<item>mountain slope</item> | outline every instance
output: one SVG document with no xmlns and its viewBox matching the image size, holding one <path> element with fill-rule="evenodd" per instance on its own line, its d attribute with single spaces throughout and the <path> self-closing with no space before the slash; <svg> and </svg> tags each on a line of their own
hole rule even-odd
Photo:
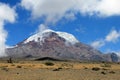
<svg viewBox="0 0 120 80">
<path fill-rule="evenodd" d="M 63 60 L 79 60 L 77 61 L 83 60 L 100 61 L 116 61 L 114 60 L 113 60 L 111 56 L 102 54 L 101 52 L 87 45 L 80 42 L 71 34 L 64 32 L 58 32 L 51 30 L 48 29 L 48 30 L 43 31 L 31 36 L 27 39 L 22 42 L 17 44 L 16 47 L 12 48 L 10 48 L 6 49 L 6 54 L 7 52 L 8 56 L 12 57 L 23 58 L 42 58 L 47 57 Z"/>
</svg>

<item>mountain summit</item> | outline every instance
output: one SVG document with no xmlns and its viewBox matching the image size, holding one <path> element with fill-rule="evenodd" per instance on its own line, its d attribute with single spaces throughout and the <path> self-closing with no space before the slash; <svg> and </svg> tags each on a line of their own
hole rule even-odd
<svg viewBox="0 0 120 80">
<path fill-rule="evenodd" d="M 79 42 L 73 35 L 65 32 L 57 32 L 56 30 L 56 32 L 50 29 L 46 29 L 48 30 L 44 30 L 43 32 L 40 32 L 30 37 L 26 40 L 25 39 L 24 43 L 29 43 L 30 41 L 41 42 L 39 43 L 44 42 L 44 40 L 48 37 L 50 37 L 55 36 L 55 35 L 65 39 L 66 44 L 67 43 L 74 44 Z"/>
<path fill-rule="evenodd" d="M 95 49 L 88 45 L 84 44 L 80 42 L 71 34 L 64 32 L 55 31 L 48 29 L 46 30 L 42 31 L 44 32 L 39 32 L 31 36 L 25 40 L 19 43 L 14 47 L 12 48 L 8 48 L 6 49 L 6 53 L 9 57 L 22 58 L 34 58 L 38 59 L 47 57 L 50 58 L 61 60 L 74 60 L 81 61 L 85 60 L 96 61 L 103 61 L 118 62 L 116 61 L 117 59 L 114 60 L 115 57 L 113 57 L 117 55 L 113 54 L 115 55 L 111 54 L 103 54 L 99 51 Z"/>
</svg>

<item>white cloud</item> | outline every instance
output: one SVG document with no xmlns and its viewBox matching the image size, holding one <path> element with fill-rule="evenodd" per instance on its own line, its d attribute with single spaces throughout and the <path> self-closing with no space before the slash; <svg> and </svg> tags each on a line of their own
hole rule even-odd
<svg viewBox="0 0 120 80">
<path fill-rule="evenodd" d="M 15 20 L 15 16 L 17 16 L 17 15 L 14 9 L 10 7 L 10 6 L 6 4 L 0 3 L 0 21 L 2 22 L 7 21 L 11 23 L 13 23 Z"/>
<path fill-rule="evenodd" d="M 44 24 L 40 24 L 38 28 L 38 31 L 36 32 L 42 32 L 47 29 L 49 28 L 45 25 Z"/>
<path fill-rule="evenodd" d="M 120 15 L 120 0 L 22 0 L 21 2 L 21 6 L 25 8 L 27 10 L 31 11 L 31 15 L 33 19 L 35 19 L 39 18 L 44 17 L 46 23 L 47 22 L 55 23 L 57 22 L 61 19 L 66 17 L 66 15 L 68 20 L 72 19 L 71 18 L 71 17 L 75 17 L 75 16 L 77 13 L 85 15 L 91 15 L 89 16 L 96 15 L 102 17 L 106 17 Z M 70 19 L 68 18 L 70 17 Z M 69 14 L 69 17 L 68 16 Z"/>
<path fill-rule="evenodd" d="M 0 3 L 0 57 L 5 56 L 6 56 L 5 51 L 6 45 L 5 44 L 7 36 L 7 32 L 8 31 L 4 30 L 5 21 L 6 22 L 14 23 L 15 22 L 15 18 L 17 15 L 14 9 L 10 7 L 10 6 L 6 4 Z"/>
<path fill-rule="evenodd" d="M 99 15 L 102 16 L 107 17 L 116 15 L 120 15 L 120 0 L 101 0 L 101 1 L 97 7 L 96 10 L 96 12 L 99 12 Z"/>
<path fill-rule="evenodd" d="M 104 40 L 97 40 L 99 41 L 95 41 L 91 43 L 91 45 L 93 48 L 97 48 L 96 49 L 101 47 L 105 45 L 105 44 Z"/>
<path fill-rule="evenodd" d="M 100 48 L 106 45 L 106 43 L 117 43 L 115 42 L 119 41 L 120 35 L 120 31 L 118 31 L 114 29 L 112 29 L 110 33 L 103 39 L 101 41 L 101 39 L 93 42 L 92 41 L 91 46 L 95 48 Z"/>
<path fill-rule="evenodd" d="M 70 13 L 65 15 L 65 19 L 70 20 L 75 20 L 76 18 L 74 14 L 75 13 Z"/>
<path fill-rule="evenodd" d="M 115 52 L 120 58 L 120 51 L 116 52 Z"/>
<path fill-rule="evenodd" d="M 69 11 L 73 8 L 74 4 L 75 6 L 75 1 L 73 0 L 22 0 L 21 5 L 26 9 L 31 11 L 32 13 L 32 18 L 34 19 L 38 18 L 45 17 L 46 21 L 46 22 L 50 22 L 54 23 L 61 19 L 61 18 L 66 17 L 64 16 L 70 14 L 66 12 Z M 72 16 L 74 16 L 73 14 Z"/>
<path fill-rule="evenodd" d="M 105 40 L 108 42 L 114 42 L 118 41 L 118 40 L 120 37 L 120 32 L 118 32 L 118 31 L 114 29 L 107 35 Z"/>
</svg>

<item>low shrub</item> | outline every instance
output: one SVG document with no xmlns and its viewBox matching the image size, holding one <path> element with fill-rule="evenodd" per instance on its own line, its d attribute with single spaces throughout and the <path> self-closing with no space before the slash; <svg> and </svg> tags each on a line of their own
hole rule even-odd
<svg viewBox="0 0 120 80">
<path fill-rule="evenodd" d="M 59 71 L 63 68 L 60 67 L 56 69 L 53 69 L 53 71 Z"/>
<path fill-rule="evenodd" d="M 103 71 L 102 70 L 101 74 L 105 75 L 107 74 Z"/>
<path fill-rule="evenodd" d="M 10 65 L 13 66 L 15 66 L 15 64 Z"/>
<path fill-rule="evenodd" d="M 18 65 L 17 68 L 21 68 L 23 67 Z"/>
<path fill-rule="evenodd" d="M 101 67 L 109 67 L 110 69 L 111 65 L 107 63 L 103 63 L 105 64 L 101 65 Z"/>
<path fill-rule="evenodd" d="M 48 66 L 53 66 L 55 64 L 51 62 L 45 62 L 45 65 Z"/>
<path fill-rule="evenodd" d="M 62 66 L 60 67 L 65 68 L 73 68 L 73 65 L 71 64 L 64 63 L 60 65 Z"/>
<path fill-rule="evenodd" d="M 106 71 L 110 69 L 102 68 L 102 70 L 105 70 Z"/>
<path fill-rule="evenodd" d="M 113 71 L 111 71 L 108 73 L 115 74 L 115 72 Z"/>
<path fill-rule="evenodd" d="M 95 71 L 99 71 L 101 69 L 98 67 L 93 67 L 92 70 Z"/>
<path fill-rule="evenodd" d="M 5 67 L 1 68 L 1 70 L 3 70 L 7 72 L 9 71 L 9 69 Z"/>
</svg>

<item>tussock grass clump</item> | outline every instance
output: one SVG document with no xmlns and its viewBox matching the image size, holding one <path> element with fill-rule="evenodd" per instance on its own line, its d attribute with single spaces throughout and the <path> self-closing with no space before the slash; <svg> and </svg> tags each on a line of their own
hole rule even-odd
<svg viewBox="0 0 120 80">
<path fill-rule="evenodd" d="M 18 75 L 21 73 L 16 73 Z"/>
<path fill-rule="evenodd" d="M 88 69 L 88 67 L 84 66 L 83 65 L 84 69 Z"/>
<path fill-rule="evenodd" d="M 93 67 L 92 70 L 95 71 L 99 71 L 101 69 L 98 67 Z"/>
<path fill-rule="evenodd" d="M 53 71 L 59 71 L 59 69 L 53 69 Z"/>
<path fill-rule="evenodd" d="M 54 63 L 50 62 L 45 62 L 44 64 L 47 66 L 54 66 Z"/>
<path fill-rule="evenodd" d="M 13 66 L 15 66 L 15 64 L 10 65 Z"/>
<path fill-rule="evenodd" d="M 84 67 L 85 70 L 89 68 L 85 67 Z"/>
<path fill-rule="evenodd" d="M 62 66 L 60 67 L 65 68 L 73 68 L 73 65 L 71 64 L 64 63 L 60 65 Z"/>
<path fill-rule="evenodd" d="M 107 74 L 103 71 L 102 70 L 101 74 L 105 75 Z"/>
<path fill-rule="evenodd" d="M 110 68 L 111 66 L 111 64 L 105 63 L 100 66 L 102 67 L 106 67 Z"/>
<path fill-rule="evenodd" d="M 111 71 L 108 73 L 115 74 L 115 72 L 113 71 Z"/>
<path fill-rule="evenodd" d="M 110 69 L 102 68 L 102 70 L 105 70 L 106 71 Z"/>
<path fill-rule="evenodd" d="M 63 68 L 60 67 L 56 69 L 53 69 L 53 71 L 59 71 Z"/>
<path fill-rule="evenodd" d="M 21 68 L 23 67 L 18 65 L 16 68 Z"/>
<path fill-rule="evenodd" d="M 7 72 L 9 71 L 9 69 L 5 67 L 1 68 L 1 70 L 3 70 Z"/>
</svg>

